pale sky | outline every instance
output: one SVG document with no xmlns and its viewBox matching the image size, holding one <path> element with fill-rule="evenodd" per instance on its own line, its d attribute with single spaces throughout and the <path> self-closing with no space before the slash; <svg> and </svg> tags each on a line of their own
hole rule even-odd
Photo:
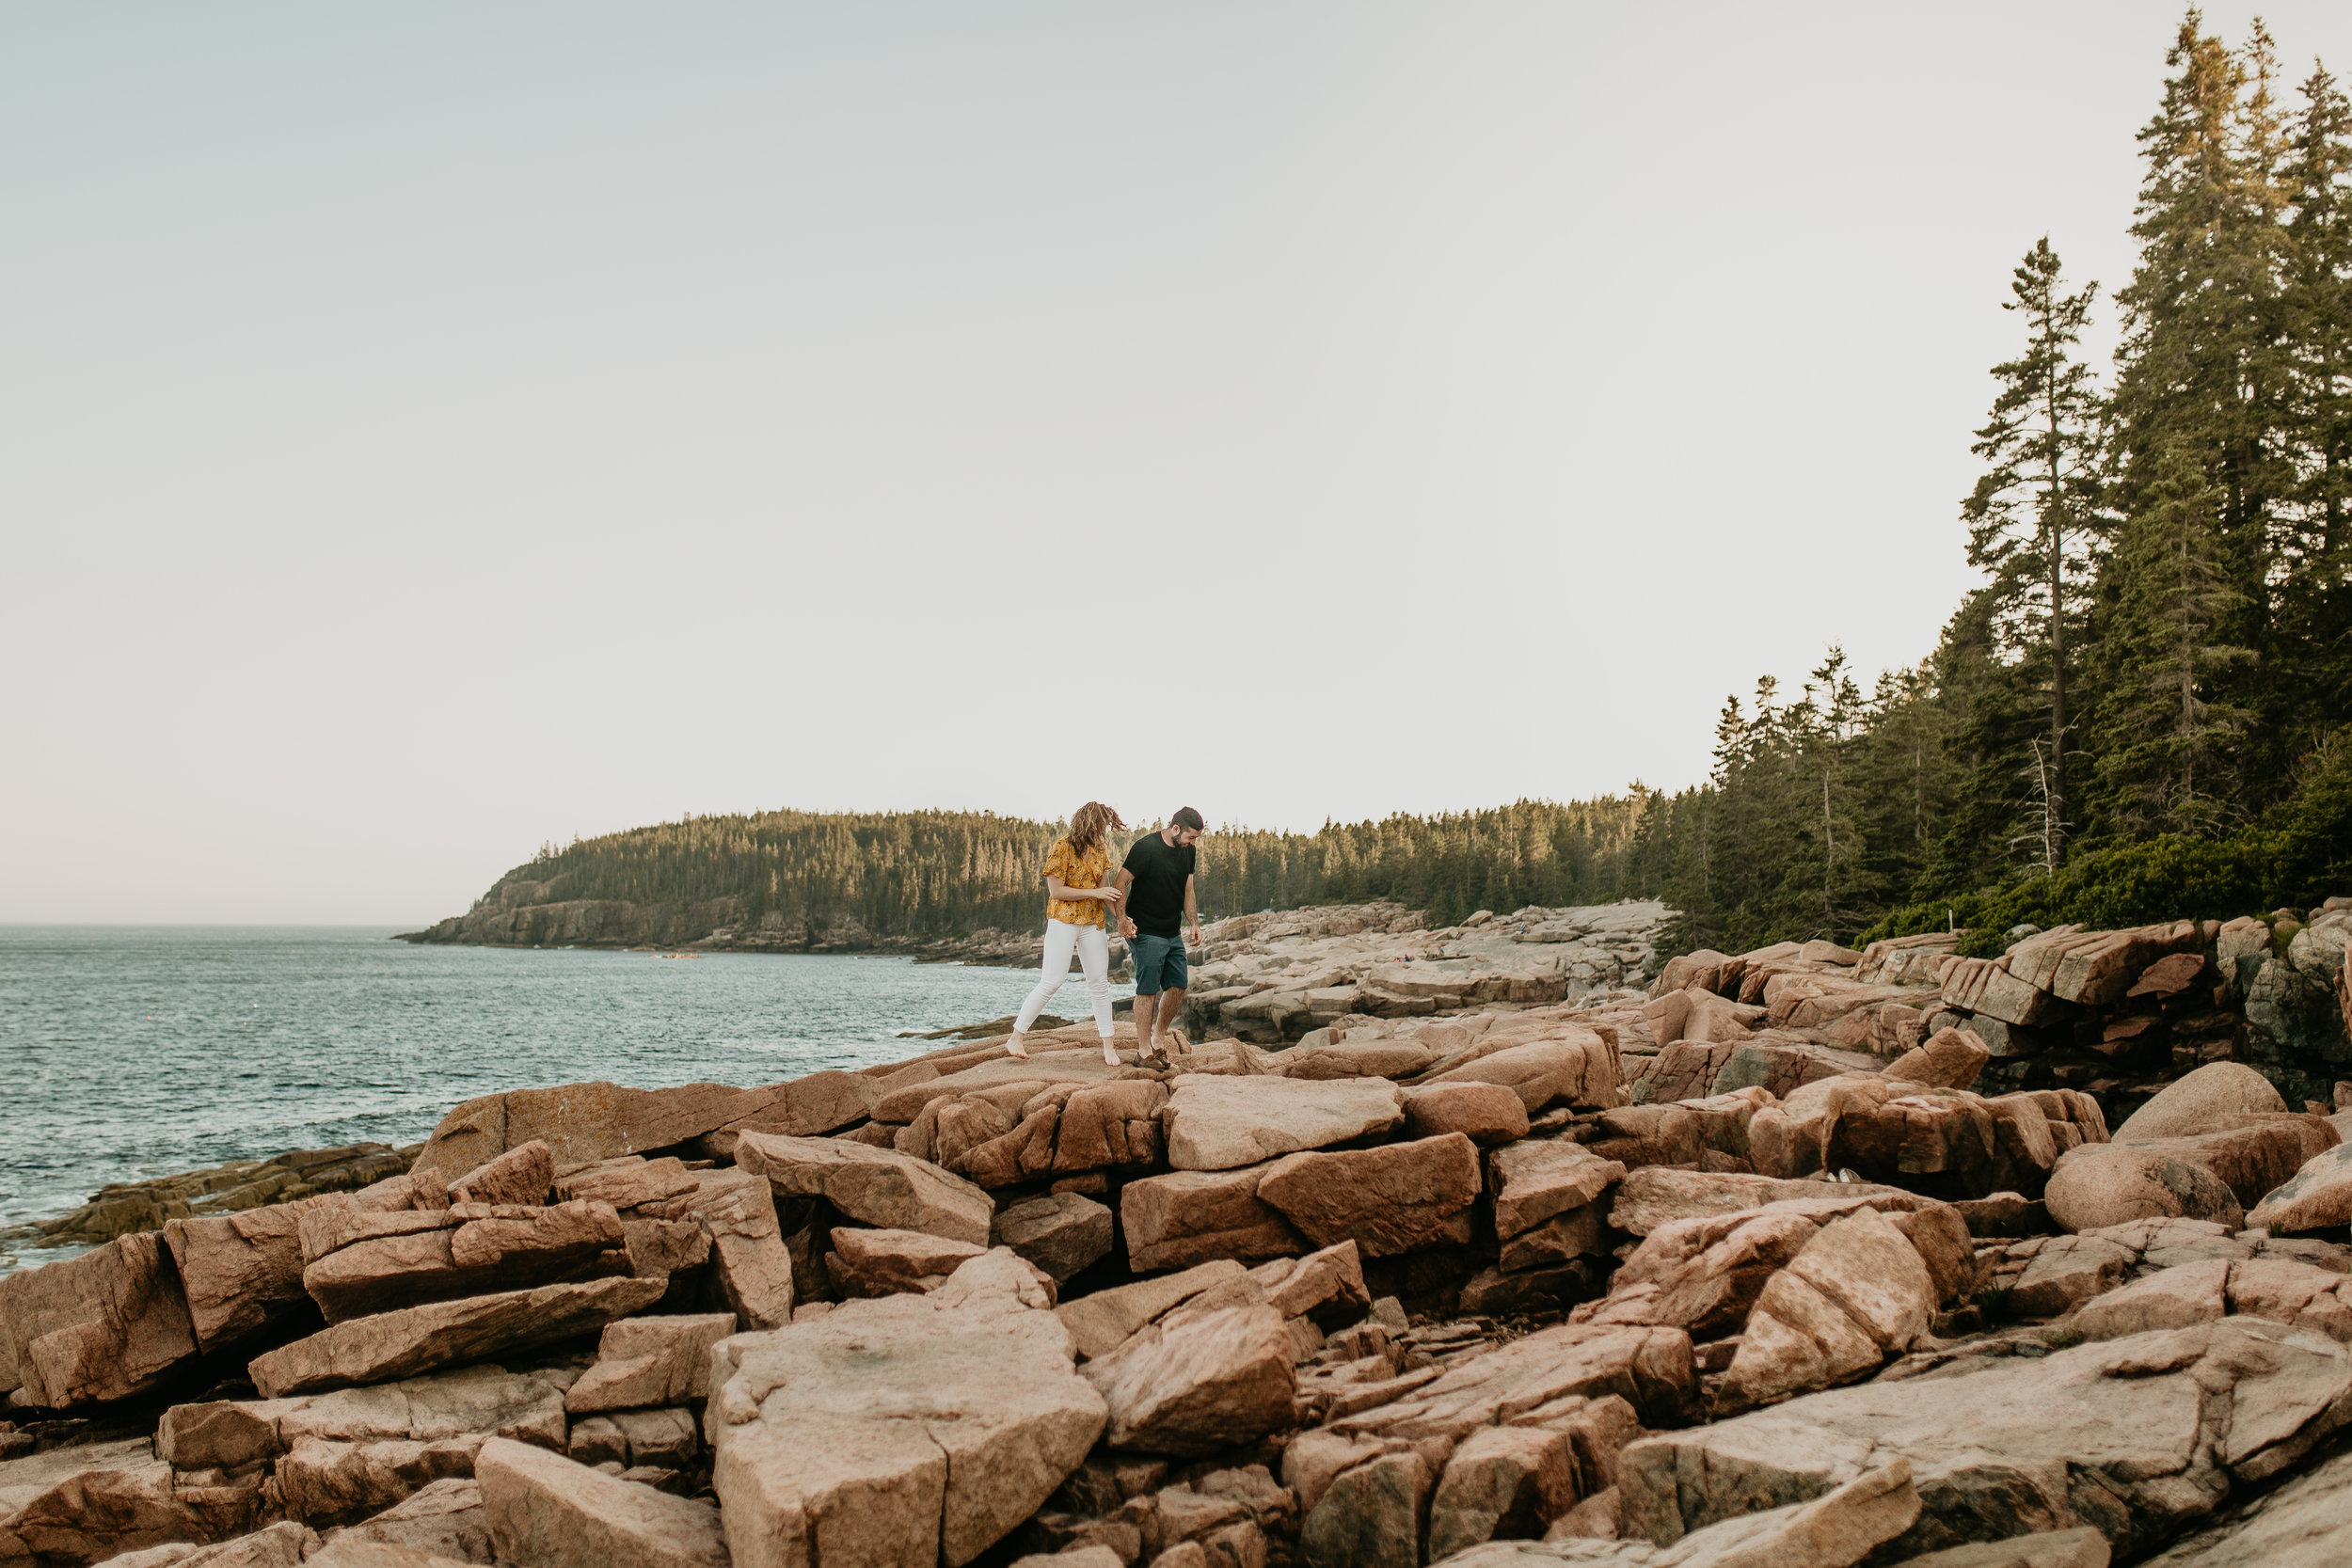
<svg viewBox="0 0 2352 1568">
<path fill-rule="evenodd" d="M 1699 782 L 1720 703 L 1767 671 L 1798 680 L 1836 638 L 1868 673 L 1922 657 L 1971 581 L 1956 511 L 1975 474 L 1967 446 L 2020 329 L 2000 309 L 2011 266 L 2045 232 L 2077 278 L 2126 279 L 2137 150 L 2180 10 L 2169 5 L 0 5 L 0 921 L 419 922 L 456 912 L 537 845 L 707 811 L 959 807 L 1054 818 L 1097 797 L 1141 819 L 1192 802 L 1215 821 L 1280 827 Z M 2352 5 L 2265 7 L 2293 81 L 2318 53 L 2352 75 Z M 2222 4 L 2207 19 L 2234 43 L 2252 8 Z"/>
</svg>

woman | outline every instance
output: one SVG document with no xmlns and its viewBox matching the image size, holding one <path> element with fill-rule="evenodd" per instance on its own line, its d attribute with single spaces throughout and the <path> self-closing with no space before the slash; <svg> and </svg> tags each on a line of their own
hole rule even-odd
<svg viewBox="0 0 2352 1568">
<path fill-rule="evenodd" d="M 1054 843 L 1042 869 L 1049 897 L 1041 978 L 1021 1006 L 1008 1048 L 1010 1056 L 1026 1060 L 1025 1033 L 1066 977 L 1074 948 L 1085 974 L 1106 1065 L 1119 1065 L 1108 978 L 1108 918 L 1118 914 L 1122 898 L 1110 885 L 1114 863 L 1106 838 L 1108 831 L 1124 831 L 1125 825 L 1114 809 L 1091 800 L 1073 815 L 1068 832 Z"/>
</svg>

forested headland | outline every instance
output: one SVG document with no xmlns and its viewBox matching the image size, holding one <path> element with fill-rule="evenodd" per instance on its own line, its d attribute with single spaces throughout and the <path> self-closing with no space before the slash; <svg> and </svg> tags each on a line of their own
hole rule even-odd
<svg viewBox="0 0 2352 1568">
<path fill-rule="evenodd" d="M 2142 129 L 2134 274 L 2111 293 L 2070 275 L 2048 237 L 2030 238 L 2006 289 L 1988 277 L 1984 308 L 2008 310 L 2017 334 L 1972 444 L 1982 471 L 1944 525 L 1982 578 L 1919 664 L 1865 680 L 1835 644 L 1795 692 L 1767 676 L 1723 706 L 1708 781 L 1668 795 L 1634 784 L 1625 795 L 1269 832 L 1226 826 L 1203 842 L 1200 873 L 1205 912 L 1390 897 L 1449 922 L 1471 911 L 1661 896 L 1680 911 L 1674 944 L 1739 950 L 1787 938 L 1855 939 L 1959 925 L 1976 932 L 1968 951 L 1997 951 L 2010 927 L 2239 915 L 2352 891 L 2352 100 L 2321 66 L 2291 85 L 2263 27 L 2233 49 L 2190 12 L 2180 25 L 2153 115 Z M 966 812 L 824 816 L 790 811 L 687 819 L 546 848 L 476 908 L 604 899 L 916 939 L 1041 928 L 1038 871 L 1056 825 Z M 2081 340 L 2106 309 L 2122 329 L 2112 364 L 2093 364 Z"/>
<path fill-rule="evenodd" d="M 1043 928 L 1041 865 L 1061 825 L 980 813 L 939 811 L 858 815 L 784 812 L 698 816 L 545 847 L 485 895 L 476 911 L 585 900 L 682 908 L 733 901 L 732 920 L 781 915 L 820 930 L 852 927 L 880 936 L 939 939 L 984 930 L 1025 931 Z M 1391 898 L 1447 920 L 1478 909 L 1599 902 L 1618 897 L 1643 800 L 1636 795 L 1569 803 L 1526 801 L 1492 810 L 1329 825 L 1313 833 L 1280 833 L 1221 826 L 1200 843 L 1199 878 L 1204 915 L 1309 904 Z"/>
</svg>

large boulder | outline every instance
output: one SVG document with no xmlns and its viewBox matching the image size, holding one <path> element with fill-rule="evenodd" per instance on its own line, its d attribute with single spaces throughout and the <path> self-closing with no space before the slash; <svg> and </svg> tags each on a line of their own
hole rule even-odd
<svg viewBox="0 0 2352 1568">
<path fill-rule="evenodd" d="M 1908 1460 L 1923 1508 L 1917 1521 L 1887 1552 L 1887 1560 L 2022 1532 L 2097 1526 L 2122 1552 L 2159 1544 L 2232 1491 L 2273 1477 L 2334 1431 L 2352 1407 L 2352 1351 L 2324 1336 L 2240 1318 L 2178 1331 L 2089 1344 L 2030 1361 L 2007 1360 L 1955 1379 L 1931 1376 L 1819 1393 L 1721 1422 L 1645 1437 L 1624 1449 L 1622 1481 L 1626 1531 L 1663 1544 L 1721 1520 L 1817 1497 L 1894 1459 Z"/>
<path fill-rule="evenodd" d="M 1417 1139 L 1458 1131 L 1483 1147 L 1525 1138 L 1529 1129 L 1529 1118 L 1520 1097 L 1506 1085 L 1464 1082 L 1425 1085 L 1407 1091 L 1405 1101 L 1407 1131 Z"/>
<path fill-rule="evenodd" d="M 2247 1218 L 2248 1225 L 2281 1233 L 2331 1228 L 2352 1224 L 2352 1145 L 2342 1145 L 2312 1157 L 2289 1180 L 2264 1196 Z"/>
<path fill-rule="evenodd" d="M 1877 1212 L 1864 1207 L 1821 1227 L 1789 1262 L 1771 1277 L 1757 1297 L 1724 1380 L 1724 1395 L 1733 1402 L 1760 1403 L 1874 1371 L 1890 1355 L 1904 1352 L 1931 1325 L 1940 1295 L 1926 1264 L 1909 1241 Z"/>
<path fill-rule="evenodd" d="M 2352 1560 L 2352 1509 L 2345 1505 L 2352 1493 L 2352 1453 L 2339 1453 L 2268 1492 L 2220 1514 L 2147 1561 L 2144 1568 L 2339 1568 Z"/>
<path fill-rule="evenodd" d="M 1478 1149 L 1465 1133 L 1452 1133 L 1363 1149 L 1293 1154 L 1270 1164 L 1257 1186 L 1256 1198 L 1275 1209 L 1320 1247 L 1353 1239 L 1366 1257 L 1394 1256 L 1444 1243 L 1466 1243 L 1471 1239 L 1470 1211 L 1481 1190 Z"/>
<path fill-rule="evenodd" d="M 2203 1165 L 2161 1150 L 2115 1144 L 2085 1147 L 2065 1154 L 2054 1166 L 2043 1196 L 2052 1219 L 2068 1231 L 2084 1231 L 2140 1219 L 2169 1216 L 2215 1221 L 2233 1227 L 2243 1222 L 2242 1208 L 2229 1187 Z"/>
<path fill-rule="evenodd" d="M 848 1304 L 810 1322 L 727 1339 L 714 1352 L 716 1388 L 706 1418 L 715 1454 L 713 1481 L 735 1568 L 823 1568 L 855 1563 L 914 1562 L 961 1568 L 1032 1514 L 1078 1465 L 1104 1428 L 1105 1409 L 1094 1387 L 1073 1371 L 1071 1337 L 1046 1306 L 1047 1288 L 1030 1266 L 1000 1249 L 966 1264 L 939 1291 Z"/>
<path fill-rule="evenodd" d="M 771 1132 L 795 1136 L 822 1136 L 868 1117 L 882 1093 L 879 1080 L 865 1074 L 827 1069 L 758 1092 L 770 1097 L 767 1104 L 724 1125 L 721 1131 Z"/>
<path fill-rule="evenodd" d="M 1113 1212 L 1104 1205 L 1077 1193 L 1057 1193 L 1038 1196 L 1008 1206 L 996 1214 L 992 1234 L 993 1243 L 1007 1246 L 1062 1284 L 1112 1250 L 1116 1228 Z"/>
<path fill-rule="evenodd" d="M 119 1400 L 147 1391 L 199 1352 L 189 1311 L 162 1236 L 147 1232 L 125 1236 L 74 1258 L 0 1277 L 0 1394 L 15 1393 L 20 1403 L 49 1410 L 87 1402 Z"/>
<path fill-rule="evenodd" d="M 1574 1456 L 1565 1434 L 1539 1428 L 1505 1426 L 1480 1429 L 1462 1442 L 1446 1464 L 1432 1498 L 1427 1552 L 1432 1562 L 1489 1539 L 1539 1539 L 1553 1519 L 1567 1512 L 1578 1499 Z"/>
<path fill-rule="evenodd" d="M 654 1304 L 667 1291 L 667 1279 L 615 1278 L 545 1287 L 409 1307 L 336 1324 L 253 1359 L 247 1371 L 258 1389 L 272 1398 L 326 1388 L 394 1381 L 435 1370 L 585 1335 Z"/>
<path fill-rule="evenodd" d="M 1258 1164 L 1278 1156 L 1393 1131 L 1403 1122 L 1403 1093 L 1386 1079 L 1306 1080 L 1260 1076 L 1189 1074 L 1176 1077 L 1165 1111 L 1168 1163 L 1179 1171 L 1221 1171 Z"/>
<path fill-rule="evenodd" d="M 573 1414 L 680 1405 L 701 1402 L 706 1396 L 711 1347 L 736 1330 L 736 1318 L 730 1313 L 628 1318 L 604 1327 L 596 1362 L 573 1385 L 564 1397 L 565 1409 Z"/>
<path fill-rule="evenodd" d="M 2113 1132 L 2116 1142 L 2194 1135 L 2227 1125 L 2223 1118 L 2245 1113 L 2281 1112 L 2290 1109 L 2269 1080 L 2250 1066 L 2222 1060 L 2199 1067 L 2159 1091 Z"/>
<path fill-rule="evenodd" d="M 831 1233 L 833 1248 L 827 1266 L 834 1286 L 846 1295 L 870 1297 L 936 1289 L 965 1262 L 984 1253 L 987 1248 L 914 1230 L 836 1227 Z"/>
<path fill-rule="evenodd" d="M 745 1329 L 775 1328 L 789 1323 L 794 1306 L 791 1258 L 783 1241 L 770 1181 L 741 1169 L 692 1172 L 696 1184 L 689 1211 L 711 1241 L 711 1275 L 724 1301 Z"/>
<path fill-rule="evenodd" d="M 363 1546 L 385 1546 L 468 1563 L 493 1563 L 495 1556 L 478 1483 L 469 1476 L 437 1480 L 362 1523 L 327 1532 L 327 1544 L 352 1553 Z"/>
<path fill-rule="evenodd" d="M 252 1489 L 178 1487 L 171 1465 L 153 1457 L 149 1440 L 144 1437 L 77 1445 L 0 1463 L 0 1562 L 15 1564 L 44 1560 L 82 1561 L 170 1542 L 204 1543 L 228 1540 L 247 1530 L 260 1495 Z"/>
<path fill-rule="evenodd" d="M 1184 1268 L 1216 1259 L 1249 1261 L 1311 1251 L 1310 1244 L 1281 1212 L 1257 1196 L 1258 1186 L 1270 1165 L 1222 1171 L 1184 1171 L 1128 1182 L 1121 1191 L 1120 1214 L 1131 1268 L 1141 1274 Z"/>
<path fill-rule="evenodd" d="M 312 1305 L 304 1290 L 299 1222 L 304 1212 L 317 1207 L 346 1207 L 352 1199 L 342 1193 L 326 1195 L 230 1213 L 173 1218 L 162 1231 L 177 1270 L 198 1348 L 207 1354 L 247 1340 L 273 1325 L 304 1315 Z"/>
<path fill-rule="evenodd" d="M 647 1568 L 727 1568 L 729 1556 L 717 1512 L 709 1503 L 674 1497 L 526 1445 L 493 1438 L 476 1457 L 475 1475 L 492 1540 L 501 1559 L 539 1568 L 601 1568 L 624 1562 Z"/>
<path fill-rule="evenodd" d="M 1203 1292 L 1239 1281 L 1247 1273 L 1238 1262 L 1220 1259 L 1177 1273 L 1089 1294 L 1057 1307 L 1057 1315 L 1070 1332 L 1078 1356 L 1096 1357 L 1107 1354 L 1147 1324 Z"/>
<path fill-rule="evenodd" d="M 1115 1448 L 1183 1456 L 1203 1455 L 1248 1442 L 1294 1424 L 1295 1347 L 1281 1312 L 1268 1305 L 1179 1310 L 1138 1332 L 1114 1352 L 1087 1363 L 1082 1373 L 1100 1392 L 1110 1416 L 1106 1440 Z"/>
<path fill-rule="evenodd" d="M 1497 1237 L 1505 1241 L 1556 1217 L 1598 1202 L 1628 1173 L 1623 1164 L 1597 1156 L 1580 1143 L 1546 1140 L 1516 1143 L 1487 1155 L 1493 1196 L 1493 1217 Z"/>
<path fill-rule="evenodd" d="M 1589 1029 L 1570 1025 L 1565 1037 L 1508 1045 L 1430 1076 L 1429 1083 L 1490 1083 L 1509 1087 L 1517 1094 L 1531 1116 L 1557 1101 L 1586 1108 L 1605 1108 L 1624 1103 L 1618 1057 L 1613 1044 Z"/>
<path fill-rule="evenodd" d="M 986 1192 L 926 1161 L 899 1152 L 841 1139 L 795 1137 L 751 1132 L 739 1139 L 736 1156 L 739 1168 L 767 1178 L 777 1196 L 825 1198 L 839 1213 L 877 1227 L 917 1230 L 986 1247 L 995 1207 Z"/>
</svg>

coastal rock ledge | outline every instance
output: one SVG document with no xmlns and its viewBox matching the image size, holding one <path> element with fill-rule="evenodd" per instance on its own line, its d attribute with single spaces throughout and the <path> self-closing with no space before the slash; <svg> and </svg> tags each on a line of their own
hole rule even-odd
<svg viewBox="0 0 2352 1568">
<path fill-rule="evenodd" d="M 2352 1083 L 2309 1093 L 2342 1037 L 2301 1013 L 2293 1042 L 2264 1020 L 2281 963 L 2313 994 L 2341 995 L 2352 910 L 2337 900 L 2265 945 L 2240 924 L 2034 934 L 1996 959 L 1961 958 L 1950 936 L 1846 950 L 1820 942 L 1654 960 L 1621 926 L 1525 911 L 1437 934 L 1311 911 L 1230 936 L 1220 985 L 1169 1060 L 1102 1062 L 1089 1026 L 1039 1032 L 1018 1062 L 988 1033 L 893 1063 L 762 1086 L 580 1084 L 505 1091 L 454 1106 L 422 1146 L 274 1163 L 95 1206 L 76 1234 L 121 1228 L 82 1255 L 0 1278 L 0 1565 L 796 1568 L 877 1564 L 1086 1568 L 1529 1568 L 1545 1561 L 1671 1568 L 2097 1568 L 2111 1561 L 2304 1568 L 2352 1561 L 2344 1432 L 2352 1403 Z M 1594 958 L 1515 966 L 1502 949 L 1574 945 Z"/>
</svg>

